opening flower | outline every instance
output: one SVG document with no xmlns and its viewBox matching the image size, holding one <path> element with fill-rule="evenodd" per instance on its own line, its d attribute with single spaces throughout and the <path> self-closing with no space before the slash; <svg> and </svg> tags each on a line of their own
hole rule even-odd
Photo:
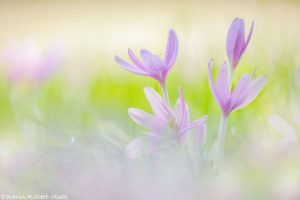
<svg viewBox="0 0 300 200">
<path fill-rule="evenodd" d="M 153 54 L 147 50 L 143 49 L 140 53 L 142 60 L 141 60 L 135 55 L 131 49 L 128 49 L 128 55 L 132 62 L 132 64 L 125 61 L 118 56 L 115 56 L 115 61 L 125 69 L 133 73 L 137 74 L 151 77 L 159 81 L 162 85 L 166 83 L 165 82 L 167 75 L 169 71 L 173 66 L 176 60 L 178 52 L 178 40 L 176 34 L 173 30 L 170 30 L 169 33 L 167 45 L 165 52 L 165 55 L 163 59 L 160 56 Z"/>
<path fill-rule="evenodd" d="M 222 111 L 224 116 L 227 117 L 231 112 L 244 107 L 250 103 L 255 99 L 262 89 L 266 82 L 266 77 L 261 76 L 253 80 L 254 72 L 252 75 L 244 74 L 237 83 L 233 91 L 232 91 L 229 85 L 228 68 L 226 62 L 223 63 L 220 68 L 217 75 L 216 84 L 214 81 L 212 69 L 213 62 L 211 59 L 208 64 L 209 68 L 209 85 L 212 93 L 216 101 L 220 107 Z"/>
<path fill-rule="evenodd" d="M 138 124 L 145 127 L 150 131 L 152 136 L 157 139 L 161 138 L 163 133 L 167 132 L 171 134 L 171 136 L 176 138 L 179 142 L 183 142 L 184 139 L 188 130 L 198 127 L 203 125 L 207 119 L 207 115 L 191 123 L 189 115 L 189 109 L 184 99 L 183 92 L 179 87 L 179 96 L 174 110 L 171 110 L 166 103 L 159 94 L 155 92 L 151 87 L 145 87 L 144 91 L 148 101 L 154 113 L 154 116 L 148 113 L 138 109 L 134 108 L 130 108 L 128 111 L 131 118 Z"/>
<path fill-rule="evenodd" d="M 229 29 L 227 36 L 227 41 L 226 46 L 227 50 L 227 54 L 230 66 L 234 69 L 235 69 L 248 45 L 249 41 L 250 41 L 254 26 L 254 25 L 253 21 L 246 42 L 245 39 L 245 29 L 244 20 L 239 18 L 235 18 L 232 23 Z"/>
</svg>

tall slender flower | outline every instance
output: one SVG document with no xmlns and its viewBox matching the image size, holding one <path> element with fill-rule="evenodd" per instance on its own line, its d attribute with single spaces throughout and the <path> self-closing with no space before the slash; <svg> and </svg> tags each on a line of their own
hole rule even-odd
<svg viewBox="0 0 300 200">
<path fill-rule="evenodd" d="M 147 128 L 150 132 L 150 136 L 154 142 L 160 140 L 163 136 L 164 133 L 170 133 L 172 138 L 175 138 L 178 142 L 182 143 L 184 141 L 186 134 L 190 129 L 198 127 L 202 127 L 207 119 L 207 115 L 191 123 L 189 116 L 189 109 L 184 99 L 183 92 L 179 87 L 179 96 L 174 110 L 171 110 L 161 96 L 155 92 L 151 87 L 145 87 L 144 91 L 148 101 L 155 115 L 152 115 L 139 109 L 134 108 L 130 108 L 128 111 L 131 118 L 138 124 Z"/>
<path fill-rule="evenodd" d="M 244 74 L 241 78 L 236 85 L 234 90 L 232 92 L 228 77 L 228 68 L 226 62 L 222 64 L 218 72 L 216 83 L 214 81 L 212 70 L 213 60 L 209 60 L 209 85 L 212 93 L 216 101 L 220 107 L 222 111 L 224 116 L 226 117 L 232 112 L 236 110 L 244 107 L 253 101 L 260 92 L 264 85 L 266 81 L 266 77 L 261 76 L 253 80 L 252 81 L 255 71 L 252 75 Z"/>
<path fill-rule="evenodd" d="M 227 50 L 227 54 L 230 66 L 234 70 L 237 66 L 243 54 L 246 49 L 251 38 L 251 37 L 253 30 L 254 25 L 253 21 L 246 42 L 245 39 L 245 29 L 244 20 L 239 18 L 235 18 L 232 23 L 229 29 L 227 36 L 227 41 L 226 46 Z"/>
<path fill-rule="evenodd" d="M 255 71 L 252 75 L 244 74 L 240 79 L 232 92 L 230 78 L 228 74 L 229 69 L 225 61 L 223 64 L 222 64 L 218 72 L 216 83 L 214 81 L 212 69 L 213 62 L 214 61 L 210 60 L 208 65 L 209 69 L 209 85 L 212 93 L 215 99 L 222 111 L 218 133 L 218 136 L 216 141 L 214 150 L 216 155 L 215 159 L 214 168 L 217 169 L 222 161 L 223 157 L 226 138 L 228 116 L 234 111 L 244 107 L 253 101 L 258 95 L 265 84 L 266 80 L 265 76 L 261 76 L 253 80 L 252 81 Z"/>
<path fill-rule="evenodd" d="M 133 73 L 137 74 L 151 77 L 159 81 L 161 85 L 164 85 L 169 71 L 173 66 L 177 57 L 178 51 L 178 40 L 176 34 L 173 30 L 170 30 L 169 33 L 167 45 L 164 58 L 160 58 L 160 56 L 153 54 L 147 50 L 142 49 L 140 53 L 142 60 L 138 59 L 131 49 L 128 49 L 128 54 L 132 62 L 132 64 L 125 61 L 118 56 L 115 56 L 115 61 L 119 64 L 125 69 Z"/>
</svg>

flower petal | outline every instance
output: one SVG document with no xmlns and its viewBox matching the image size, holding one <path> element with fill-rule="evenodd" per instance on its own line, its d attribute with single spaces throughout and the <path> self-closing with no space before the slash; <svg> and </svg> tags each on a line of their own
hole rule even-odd
<svg viewBox="0 0 300 200">
<path fill-rule="evenodd" d="M 165 52 L 165 61 L 169 69 L 170 68 L 171 68 L 174 64 L 177 57 L 178 51 L 178 40 L 176 34 L 174 30 L 170 30 L 169 32 L 167 46 Z"/>
<path fill-rule="evenodd" d="M 172 113 L 168 107 L 165 102 L 161 97 L 156 91 L 149 87 L 146 87 L 144 90 L 146 97 L 152 109 L 156 116 L 157 117 L 165 122 L 168 122 Z"/>
<path fill-rule="evenodd" d="M 196 127 L 201 125 L 207 121 L 208 116 L 204 116 L 204 117 L 198 119 L 192 123 L 188 126 L 181 130 L 179 134 L 181 135 L 188 131 L 189 130 Z"/>
<path fill-rule="evenodd" d="M 179 97 L 176 104 L 175 111 L 174 111 L 179 129 L 188 125 L 189 123 L 189 110 L 188 106 L 185 102 L 183 92 L 181 88 L 179 88 Z"/>
<path fill-rule="evenodd" d="M 144 65 L 136 56 L 131 49 L 128 49 L 128 54 L 132 62 L 140 69 L 144 71 L 147 71 L 144 66 Z"/>
<path fill-rule="evenodd" d="M 206 123 L 202 123 L 200 124 L 194 128 L 195 130 L 195 134 L 194 132 L 195 136 L 194 134 L 195 140 L 194 140 L 195 142 L 196 148 L 202 150 L 202 148 L 204 145 L 206 141 L 206 136 L 205 138 L 207 131 L 207 127 Z"/>
<path fill-rule="evenodd" d="M 243 31 L 242 28 L 243 20 L 239 18 L 235 18 L 232 23 L 228 31 L 227 36 L 226 47 L 228 59 L 231 66 L 233 65 L 234 58 L 235 56 L 234 51 L 235 53 L 237 41 L 239 41 L 239 37 L 241 36 L 240 32 Z"/>
<path fill-rule="evenodd" d="M 214 98 L 219 106 L 220 106 L 221 109 L 224 113 L 224 107 L 218 93 L 217 87 L 214 84 L 213 72 L 212 71 L 213 60 L 211 59 L 208 64 L 209 71 L 208 78 L 210 89 Z"/>
<path fill-rule="evenodd" d="M 242 50 L 239 56 L 241 57 L 242 55 L 246 49 L 249 43 L 253 32 L 254 26 L 254 22 L 252 22 L 250 30 L 245 44 L 244 45 Z"/>
<path fill-rule="evenodd" d="M 228 32 L 227 37 L 227 45 L 226 43 L 227 50 L 227 54 L 231 67 L 234 68 L 236 67 L 245 49 L 245 31 L 244 20 L 239 18 L 236 18 L 232 23 Z M 250 39 L 249 36 L 248 39 Z"/>
<path fill-rule="evenodd" d="M 230 97 L 229 81 L 228 78 L 228 68 L 226 62 L 224 62 L 221 66 L 218 73 L 216 81 L 216 86 L 219 98 L 222 103 L 223 106 L 226 107 L 228 103 L 228 101 Z"/>
<path fill-rule="evenodd" d="M 149 129 L 150 130 L 154 133 L 156 134 L 160 134 L 166 130 L 166 128 L 167 124 L 161 120 L 154 116 L 153 116 L 150 114 L 139 109 L 133 108 L 129 108 L 128 111 L 128 113 L 132 120 L 136 122 L 138 124 Z"/>
<path fill-rule="evenodd" d="M 139 109 L 133 108 L 129 108 L 128 111 L 128 113 L 132 120 L 136 122 L 138 124 L 142 126 L 148 127 L 150 121 L 152 117 L 153 116 L 148 113 Z"/>
<path fill-rule="evenodd" d="M 146 49 L 142 49 L 140 53 L 143 61 L 144 63 L 148 61 L 149 57 L 153 56 L 153 54 L 147 50 Z"/>
<path fill-rule="evenodd" d="M 237 108 L 235 109 L 239 109 L 243 107 L 244 107 L 253 101 L 258 95 L 264 86 L 266 82 L 266 78 L 265 76 L 261 76 L 252 81 L 252 82 L 248 90 L 247 91 L 247 96 L 243 103 Z"/>
<path fill-rule="evenodd" d="M 126 70 L 133 73 L 141 75 L 146 75 L 148 76 L 149 74 L 143 71 L 138 68 L 135 67 L 125 61 L 118 56 L 115 56 L 115 61 L 120 65 Z"/>
<path fill-rule="evenodd" d="M 249 87 L 250 87 L 251 81 L 251 76 L 247 74 L 244 74 L 241 78 L 236 85 L 236 86 L 232 94 L 231 99 L 231 103 L 230 110 L 232 111 L 241 106 L 244 102 L 247 96 Z"/>
<path fill-rule="evenodd" d="M 143 60 L 144 63 L 144 67 L 149 73 L 154 74 L 160 74 L 165 71 L 168 70 L 166 65 L 164 61 L 157 55 L 155 55 L 151 53 L 147 50 L 143 49 L 142 51 L 141 49 L 141 56 Z"/>
</svg>

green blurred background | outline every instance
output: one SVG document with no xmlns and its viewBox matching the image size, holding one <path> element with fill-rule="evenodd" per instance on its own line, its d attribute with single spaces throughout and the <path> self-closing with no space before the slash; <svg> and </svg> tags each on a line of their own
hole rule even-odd
<svg viewBox="0 0 300 200">
<path fill-rule="evenodd" d="M 232 114 L 230 121 L 232 131 L 239 137 L 247 138 L 251 131 L 265 131 L 267 124 L 267 117 L 271 114 L 280 114 L 289 118 L 290 100 L 290 91 L 294 84 L 293 72 L 300 63 L 300 3 L 296 1 L 261 1 L 257 0 L 241 1 L 194 1 L 190 0 L 178 1 L 96 1 L 46 0 L 8 1 L 0 0 L 0 50 L 4 48 L 9 41 L 21 42 L 34 39 L 43 50 L 53 41 L 60 41 L 65 49 L 64 63 L 58 72 L 48 81 L 35 88 L 23 86 L 16 87 L 8 83 L 5 66 L 1 66 L 0 89 L 0 135 L 3 144 L 13 137 L 19 138 L 21 133 L 33 124 L 40 134 L 54 133 L 58 135 L 64 134 L 78 137 L 97 132 L 98 128 L 105 130 L 107 124 L 114 124 L 131 137 L 140 134 L 141 128 L 134 124 L 127 115 L 127 107 L 135 107 L 151 111 L 142 91 L 146 85 L 159 90 L 159 86 L 154 80 L 129 73 L 115 63 L 113 56 L 117 54 L 127 59 L 127 47 L 137 52 L 143 47 L 157 54 L 163 54 L 166 43 L 168 30 L 172 28 L 177 32 L 179 43 L 179 55 L 177 61 L 168 78 L 167 84 L 173 106 L 177 98 L 178 85 L 182 87 L 191 110 L 192 120 L 208 114 L 208 136 L 210 143 L 215 137 L 220 112 L 210 92 L 207 81 L 207 63 L 210 58 L 214 58 L 217 67 L 226 59 L 225 47 L 227 30 L 235 17 L 245 18 L 247 34 L 252 20 L 256 23 L 250 44 L 240 63 L 235 76 L 235 82 L 244 72 L 251 73 L 256 66 L 258 75 L 265 75 L 269 78 L 267 84 L 260 96 L 247 108 Z M 229 143 L 239 143 L 233 136 Z"/>
</svg>

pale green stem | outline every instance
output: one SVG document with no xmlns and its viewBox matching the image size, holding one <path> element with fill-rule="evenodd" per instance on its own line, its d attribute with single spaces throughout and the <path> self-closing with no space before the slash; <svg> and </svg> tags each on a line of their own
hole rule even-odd
<svg viewBox="0 0 300 200">
<path fill-rule="evenodd" d="M 165 83 L 161 83 L 161 86 L 163 94 L 164 100 L 167 104 L 170 108 L 170 103 L 168 95 L 167 86 L 166 88 L 166 83 L 164 82 Z"/>
<path fill-rule="evenodd" d="M 219 169 L 219 168 L 223 161 L 225 148 L 226 137 L 227 129 L 228 118 L 222 114 L 220 120 L 219 128 L 218 133 L 216 147 L 214 169 Z"/>
</svg>

